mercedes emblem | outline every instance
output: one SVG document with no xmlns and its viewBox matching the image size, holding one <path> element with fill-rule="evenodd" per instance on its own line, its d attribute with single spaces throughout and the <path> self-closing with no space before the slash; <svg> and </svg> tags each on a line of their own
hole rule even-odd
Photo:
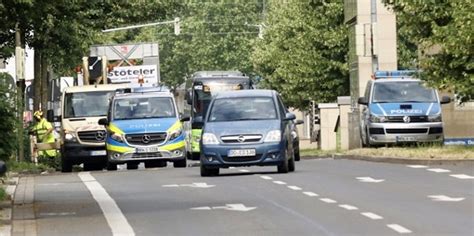
<svg viewBox="0 0 474 236">
<path fill-rule="evenodd" d="M 142 142 L 145 144 L 147 144 L 151 141 L 151 137 L 148 135 L 144 135 L 142 138 Z"/>
<path fill-rule="evenodd" d="M 105 139 L 105 135 L 106 137 L 105 131 L 100 130 L 102 131 L 97 131 L 95 135 L 95 139 L 98 141 L 104 141 Z"/>
</svg>

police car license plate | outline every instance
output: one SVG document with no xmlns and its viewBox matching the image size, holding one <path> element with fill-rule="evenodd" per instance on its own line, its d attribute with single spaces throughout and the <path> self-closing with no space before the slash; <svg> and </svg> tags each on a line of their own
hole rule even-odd
<svg viewBox="0 0 474 236">
<path fill-rule="evenodd" d="M 157 147 L 147 147 L 143 148 L 136 148 L 136 152 L 139 153 L 152 153 L 159 152 L 159 148 Z"/>
<path fill-rule="evenodd" d="M 107 154 L 105 150 L 98 150 L 96 151 L 91 151 L 90 154 L 92 156 L 105 156 Z"/>
<path fill-rule="evenodd" d="M 412 142 L 416 141 L 416 138 L 415 137 L 407 136 L 398 136 L 397 139 L 397 141 L 402 142 Z"/>
<path fill-rule="evenodd" d="M 246 156 L 255 156 L 256 154 L 256 150 L 254 149 L 233 149 L 228 151 L 228 157 Z"/>
</svg>

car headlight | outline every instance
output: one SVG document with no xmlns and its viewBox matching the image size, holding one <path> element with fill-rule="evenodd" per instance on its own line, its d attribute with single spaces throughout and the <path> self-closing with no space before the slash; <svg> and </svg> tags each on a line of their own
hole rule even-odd
<svg viewBox="0 0 474 236">
<path fill-rule="evenodd" d="M 66 141 L 70 141 L 73 142 L 77 141 L 77 140 L 76 136 L 72 133 L 65 133 L 65 136 L 64 137 Z"/>
<path fill-rule="evenodd" d="M 387 120 L 385 116 L 380 116 L 372 115 L 372 113 L 369 117 L 369 121 L 373 123 L 382 123 L 386 121 Z"/>
<path fill-rule="evenodd" d="M 202 144 L 207 145 L 215 144 L 219 144 L 219 142 L 216 136 L 212 133 L 204 133 L 202 136 Z"/>
<path fill-rule="evenodd" d="M 169 136 L 169 140 L 173 140 L 179 137 L 182 133 L 182 129 L 178 129 L 180 130 L 176 130 L 170 133 Z"/>
<path fill-rule="evenodd" d="M 111 133 L 110 137 L 114 140 L 118 142 L 123 143 L 124 141 L 124 139 L 122 135 L 114 133 Z"/>
<path fill-rule="evenodd" d="M 264 142 L 280 142 L 281 140 L 281 131 L 279 130 L 273 130 L 269 132 L 268 132 L 264 140 Z"/>
<path fill-rule="evenodd" d="M 437 114 L 437 115 L 428 116 L 428 121 L 431 122 L 441 122 L 442 120 L 442 116 L 441 114 Z"/>
</svg>

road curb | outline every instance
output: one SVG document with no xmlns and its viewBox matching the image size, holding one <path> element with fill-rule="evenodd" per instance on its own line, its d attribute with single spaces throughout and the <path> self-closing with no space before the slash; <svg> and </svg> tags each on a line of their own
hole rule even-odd
<svg viewBox="0 0 474 236">
<path fill-rule="evenodd" d="M 7 177 L 7 179 L 3 181 L 5 189 L 5 191 L 9 197 L 11 199 L 0 202 L 0 235 L 5 236 L 10 236 L 11 234 L 12 228 L 13 206 L 13 199 L 15 195 L 16 189 L 17 186 L 19 181 L 19 177 L 16 176 L 18 175 L 9 175 L 12 177 Z"/>
<path fill-rule="evenodd" d="M 440 165 L 449 164 L 453 165 L 465 163 L 469 163 L 474 164 L 474 160 L 469 159 L 449 160 L 438 160 L 416 159 L 401 158 L 393 157 L 385 157 L 371 156 L 349 155 L 328 155 L 326 156 L 306 156 L 301 159 L 332 159 L 357 160 L 375 162 L 389 163 L 398 164 L 405 164 L 428 165 Z"/>
</svg>

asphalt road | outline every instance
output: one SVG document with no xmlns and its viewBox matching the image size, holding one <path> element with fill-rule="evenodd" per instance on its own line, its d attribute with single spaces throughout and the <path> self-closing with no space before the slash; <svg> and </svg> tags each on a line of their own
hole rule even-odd
<svg viewBox="0 0 474 236">
<path fill-rule="evenodd" d="M 314 159 L 297 162 L 296 172 L 287 174 L 276 174 L 276 167 L 257 167 L 226 169 L 217 177 L 200 178 L 198 166 L 174 170 L 170 164 L 165 168 L 92 172 L 35 176 L 29 187 L 34 193 L 34 222 L 37 235 L 257 235 L 397 235 L 401 234 L 424 235 L 474 235 L 474 167 L 472 162 L 453 165 L 429 166 L 377 163 L 351 160 Z"/>
</svg>

